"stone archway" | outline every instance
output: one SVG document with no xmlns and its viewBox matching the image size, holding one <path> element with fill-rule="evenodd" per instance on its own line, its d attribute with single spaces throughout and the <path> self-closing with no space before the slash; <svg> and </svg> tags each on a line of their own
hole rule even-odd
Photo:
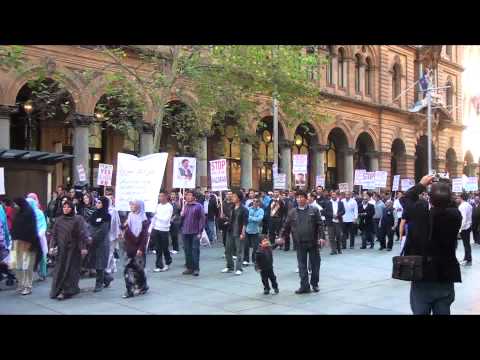
<svg viewBox="0 0 480 360">
<path fill-rule="evenodd" d="M 375 152 L 375 147 L 374 142 L 371 136 L 367 132 L 362 132 L 358 137 L 356 141 L 355 147 L 354 162 L 354 169 L 365 169 L 368 171 L 374 171 L 378 170 L 378 156 Z"/>
<path fill-rule="evenodd" d="M 340 128 L 337 127 L 332 129 L 328 135 L 328 140 L 326 152 L 326 163 L 325 167 L 326 175 L 325 179 L 327 188 L 337 188 L 338 183 L 347 182 L 353 182 L 353 156 L 354 150 L 348 147 L 348 138 L 344 131 Z"/>
<path fill-rule="evenodd" d="M 450 178 L 454 178 L 457 177 L 457 158 L 455 150 L 453 148 L 449 148 L 446 153 L 446 156 L 445 171 L 449 173 Z"/>
<path fill-rule="evenodd" d="M 300 154 L 307 155 L 308 160 L 307 167 L 307 173 L 305 177 L 305 184 L 303 189 L 308 189 L 312 187 L 315 183 L 315 176 L 317 172 L 316 165 L 317 162 L 316 157 L 318 152 L 315 150 L 318 143 L 318 136 L 314 128 L 311 124 L 307 123 L 303 123 L 298 126 L 295 131 L 294 138 L 292 146 L 292 161 L 293 159 L 293 155 Z M 292 174 L 292 178 L 294 179 L 293 184 L 295 186 L 294 174 Z"/>
</svg>

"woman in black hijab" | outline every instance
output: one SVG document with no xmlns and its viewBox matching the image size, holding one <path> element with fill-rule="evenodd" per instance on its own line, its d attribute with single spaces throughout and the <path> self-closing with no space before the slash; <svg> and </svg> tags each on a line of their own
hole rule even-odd
<svg viewBox="0 0 480 360">
<path fill-rule="evenodd" d="M 36 217 L 33 209 L 24 198 L 17 198 L 13 201 L 19 208 L 13 222 L 12 231 L 12 237 L 16 252 L 16 259 L 18 286 L 17 291 L 23 295 L 29 295 L 32 291 L 33 275 L 37 268 L 40 259 L 39 255 L 41 251 L 40 240 L 37 231 Z"/>
<path fill-rule="evenodd" d="M 109 233 L 111 217 L 108 211 L 109 201 L 107 197 L 100 197 L 95 203 L 96 210 L 89 219 L 89 223 L 91 231 L 91 236 L 92 240 L 91 251 L 95 254 L 92 257 L 96 271 L 96 279 L 95 292 L 101 291 L 104 287 L 108 287 L 113 280 L 113 278 L 110 274 L 106 274 L 105 271 L 108 265 L 109 251 L 110 247 L 109 240 Z"/>
</svg>

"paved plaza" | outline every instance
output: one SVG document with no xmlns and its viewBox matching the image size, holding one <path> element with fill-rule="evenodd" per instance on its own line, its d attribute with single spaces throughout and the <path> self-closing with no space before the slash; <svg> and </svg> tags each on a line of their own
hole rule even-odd
<svg viewBox="0 0 480 360">
<path fill-rule="evenodd" d="M 328 248 L 323 249 L 320 277 L 320 292 L 295 296 L 294 292 L 299 286 L 299 278 L 296 272 L 296 259 L 295 252 L 274 251 L 274 264 L 280 290 L 278 295 L 264 295 L 259 275 L 250 265 L 241 276 L 219 273 L 225 266 L 222 247 L 201 248 L 201 272 L 199 277 L 182 276 L 184 257 L 182 252 L 174 256 L 174 261 L 169 271 L 164 273 L 152 273 L 154 255 L 150 255 L 147 264 L 150 290 L 146 295 L 128 299 L 120 298 L 125 289 L 121 273 L 116 273 L 116 279 L 109 288 L 99 293 L 93 293 L 95 279 L 82 279 L 80 285 L 82 292 L 74 298 L 64 301 L 51 300 L 48 296 L 52 277 L 43 282 L 34 282 L 33 295 L 27 296 L 16 295 L 14 290 L 6 288 L 4 281 L 0 286 L 0 314 L 135 314 L 280 314 L 284 315 L 331 314 L 398 315 L 411 313 L 409 303 L 409 283 L 391 279 L 392 256 L 399 253 L 399 241 L 392 252 L 366 249 L 345 250 L 343 255 L 330 256 Z M 452 314 L 480 314 L 480 262 L 475 260 L 480 257 L 480 246 L 473 245 L 473 267 L 462 268 L 463 284 L 456 284 L 456 300 L 452 308 Z M 463 248 L 460 242 L 457 258 L 463 259 Z"/>
</svg>

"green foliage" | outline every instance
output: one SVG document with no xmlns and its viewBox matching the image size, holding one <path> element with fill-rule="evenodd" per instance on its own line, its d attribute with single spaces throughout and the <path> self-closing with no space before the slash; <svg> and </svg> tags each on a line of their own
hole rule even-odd
<svg viewBox="0 0 480 360">
<path fill-rule="evenodd" d="M 13 69 L 18 70 L 23 66 L 24 62 L 24 47 L 15 45 L 10 45 L 6 46 L 0 46 L 0 68 L 7 70 Z"/>
</svg>

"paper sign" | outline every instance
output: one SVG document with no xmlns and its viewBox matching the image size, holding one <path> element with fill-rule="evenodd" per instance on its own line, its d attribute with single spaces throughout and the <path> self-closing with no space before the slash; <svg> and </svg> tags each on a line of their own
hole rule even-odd
<svg viewBox="0 0 480 360">
<path fill-rule="evenodd" d="M 130 211 L 129 202 L 133 200 L 143 200 L 145 204 L 145 212 L 155 212 L 158 202 L 158 196 L 162 184 L 168 157 L 168 153 L 157 153 L 139 158 L 133 155 L 122 153 L 118 153 L 116 188 L 116 208 L 120 211 Z"/>
<path fill-rule="evenodd" d="M 469 192 L 473 192 L 478 191 L 478 177 L 468 177 L 465 183 L 464 182 L 464 187 L 465 191 Z"/>
<path fill-rule="evenodd" d="M 276 176 L 278 173 L 278 166 L 277 164 L 273 164 L 272 167 L 272 172 L 273 176 Z"/>
<path fill-rule="evenodd" d="M 378 188 L 385 188 L 387 187 L 387 183 L 388 173 L 385 171 L 375 171 L 375 187 Z"/>
<path fill-rule="evenodd" d="M 275 176 L 273 180 L 274 184 L 274 189 L 281 190 L 285 190 L 287 187 L 287 181 L 286 174 L 280 173 Z"/>
<path fill-rule="evenodd" d="M 6 194 L 5 187 L 4 167 L 0 167 L 0 195 L 4 195 Z"/>
<path fill-rule="evenodd" d="M 173 165 L 173 184 L 172 184 L 174 188 L 181 188 L 194 189 L 196 180 L 196 158 L 186 157 L 175 157 Z"/>
<path fill-rule="evenodd" d="M 347 183 L 339 183 L 338 185 L 340 193 L 341 192 L 348 192 L 349 190 L 349 184 Z"/>
<path fill-rule="evenodd" d="M 82 164 L 78 164 L 80 165 L 77 165 L 77 170 L 79 177 L 79 181 L 83 182 L 87 181 L 86 174 L 85 170 Z"/>
<path fill-rule="evenodd" d="M 415 180 L 413 179 L 401 179 L 401 190 L 403 191 L 407 191 L 414 186 L 415 186 Z"/>
<path fill-rule="evenodd" d="M 363 173 L 363 180 L 361 184 L 363 188 L 367 189 L 372 190 L 376 188 L 375 177 L 375 172 L 367 172 Z"/>
<path fill-rule="evenodd" d="M 212 191 L 221 191 L 228 190 L 227 167 L 227 159 L 221 159 L 219 160 L 214 160 L 210 161 L 210 169 L 211 187 Z"/>
<path fill-rule="evenodd" d="M 316 187 L 320 186 L 324 188 L 325 186 L 325 176 L 317 175 L 316 178 Z"/>
<path fill-rule="evenodd" d="M 354 175 L 354 185 L 355 185 L 359 186 L 363 184 L 363 181 L 364 175 L 366 172 L 366 170 L 362 169 L 356 169 Z"/>
<path fill-rule="evenodd" d="M 100 163 L 99 165 L 97 177 L 97 185 L 100 186 L 111 186 L 111 182 L 113 173 L 113 165 Z"/>
<path fill-rule="evenodd" d="M 461 178 L 456 178 L 452 179 L 452 192 L 457 193 L 462 193 L 463 191 L 463 179 Z"/>
<path fill-rule="evenodd" d="M 308 155 L 304 154 L 294 154 L 293 157 L 293 166 L 292 173 L 295 174 L 307 174 L 308 162 Z"/>
<path fill-rule="evenodd" d="M 395 175 L 393 179 L 392 190 L 393 191 L 397 191 L 399 190 L 400 180 L 400 175 Z"/>
</svg>

